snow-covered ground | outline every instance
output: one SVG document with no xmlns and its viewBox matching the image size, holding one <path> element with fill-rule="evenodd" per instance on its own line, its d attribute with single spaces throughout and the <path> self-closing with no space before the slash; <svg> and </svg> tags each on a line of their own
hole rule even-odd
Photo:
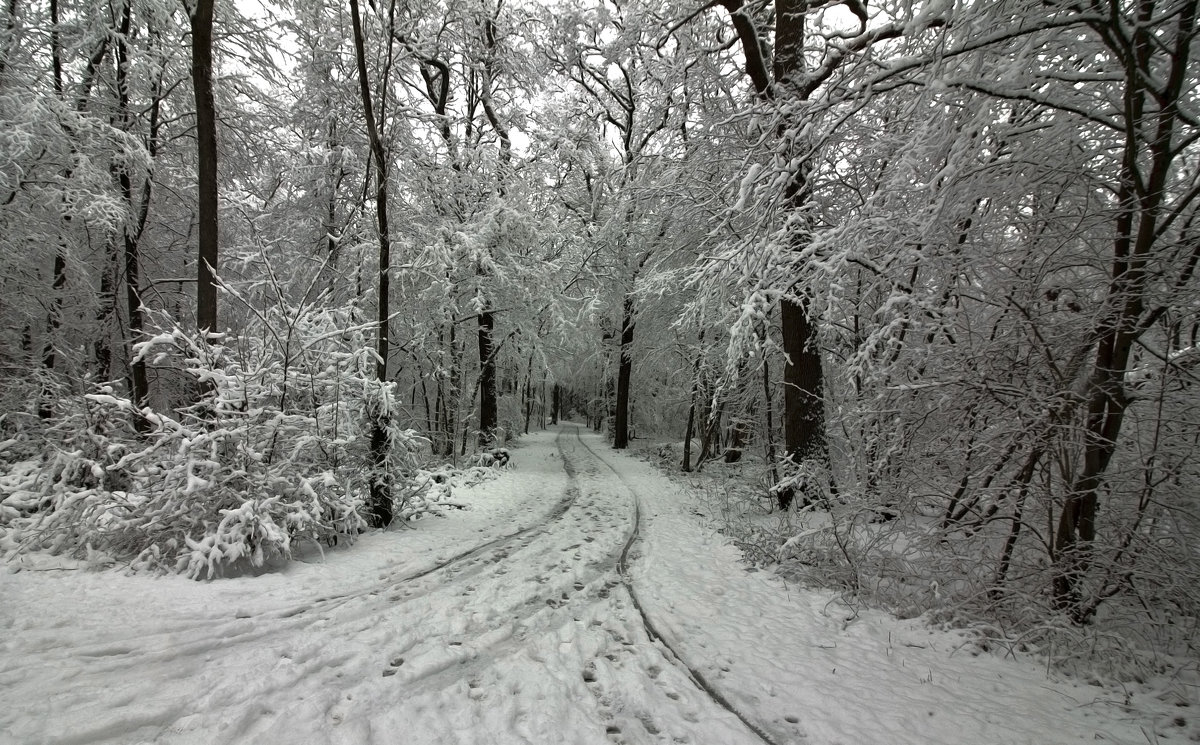
<svg viewBox="0 0 1200 745">
<path fill-rule="evenodd" d="M 695 513 L 692 499 L 652 467 L 608 449 L 599 437 L 569 423 L 527 438 L 499 479 L 456 488 L 455 499 L 469 508 L 361 539 L 353 548 L 316 553 L 261 576 L 199 582 L 173 577 L 132 576 L 26 559 L 0 573 L 0 743 L 345 744 L 503 743 L 890 744 L 1144 743 L 1186 742 L 1199 701 L 1192 687 L 1177 715 L 1144 715 L 1110 690 L 1055 679 L 1034 662 L 970 655 L 963 636 L 868 612 L 853 615 L 828 594 L 789 587 L 771 573 L 748 571 L 733 548 Z"/>
</svg>

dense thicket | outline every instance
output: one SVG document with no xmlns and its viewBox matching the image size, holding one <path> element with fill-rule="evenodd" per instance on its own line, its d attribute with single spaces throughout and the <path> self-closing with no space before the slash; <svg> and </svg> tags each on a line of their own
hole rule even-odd
<svg viewBox="0 0 1200 745">
<path fill-rule="evenodd" d="M 721 467 L 757 477 L 763 501 L 789 518 L 749 539 L 758 555 L 913 613 L 934 609 L 1021 628 L 1122 621 L 1141 628 L 1193 628 L 1199 611 L 1196 337 L 1198 332 L 1197 3 L 1192 0 L 769 2 L 598 1 L 569 8 L 488 0 L 290 1 L 246 12 L 218 2 L 212 41 L 219 222 L 205 208 L 209 187 L 202 69 L 204 9 L 146 0 L 7 2 L 0 25 L 0 379 L 5 547 L 92 551 L 206 575 L 235 559 L 287 552 L 297 536 L 325 540 L 419 512 L 422 464 L 461 458 L 563 415 L 608 428 L 618 449 L 645 432 L 683 438 L 682 469 Z M 206 294 L 210 265 L 220 306 Z"/>
</svg>

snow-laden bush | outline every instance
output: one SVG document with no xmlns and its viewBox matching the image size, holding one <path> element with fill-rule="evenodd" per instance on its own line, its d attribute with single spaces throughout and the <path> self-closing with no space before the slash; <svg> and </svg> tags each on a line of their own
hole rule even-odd
<svg viewBox="0 0 1200 745">
<path fill-rule="evenodd" d="M 280 320 L 262 316 L 263 324 L 229 343 L 170 328 L 139 345 L 138 355 L 158 365 L 183 370 L 194 383 L 194 402 L 169 414 L 139 407 L 109 386 L 64 403 L 54 448 L 37 468 L 14 469 L 0 488 L 0 546 L 12 550 L 46 550 L 90 557 L 104 555 L 130 562 L 133 568 L 163 568 L 196 577 L 213 576 L 241 563 L 259 567 L 272 556 L 287 557 L 300 539 L 331 543 L 365 529 L 365 506 L 374 460 L 369 452 L 370 430 L 381 419 L 387 430 L 386 474 L 397 514 L 410 515 L 409 503 L 421 498 L 428 482 L 416 478 L 415 455 L 425 442 L 395 422 L 391 385 L 373 380 L 374 355 L 357 330 L 338 331 L 345 318 L 323 313 L 291 317 L 285 337 L 266 325 Z"/>
</svg>

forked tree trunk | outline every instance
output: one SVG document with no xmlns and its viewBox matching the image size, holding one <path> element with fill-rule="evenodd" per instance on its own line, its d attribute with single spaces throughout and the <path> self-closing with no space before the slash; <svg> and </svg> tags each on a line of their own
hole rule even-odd
<svg viewBox="0 0 1200 745">
<path fill-rule="evenodd" d="M 1098 30 L 1116 58 L 1126 62 L 1123 96 L 1124 140 L 1115 220 L 1109 292 L 1098 328 L 1096 351 L 1089 383 L 1081 468 L 1064 499 L 1055 539 L 1055 575 L 1053 587 L 1056 604 L 1081 624 L 1096 607 L 1080 598 L 1080 584 L 1090 565 L 1091 546 L 1096 537 L 1099 497 L 1121 434 L 1128 402 L 1124 378 L 1130 368 L 1132 347 L 1149 326 L 1146 304 L 1153 252 L 1160 243 L 1171 178 L 1181 166 L 1176 161 L 1185 151 L 1176 146 L 1184 114 L 1181 107 L 1192 76 L 1191 64 L 1197 31 L 1198 2 L 1183 2 L 1175 13 L 1157 13 L 1154 2 L 1138 2 L 1133 18 L 1115 18 Z M 1190 277 L 1200 252 L 1198 247 L 1184 276 Z"/>
<path fill-rule="evenodd" d="M 781 341 L 786 360 L 783 374 L 784 392 L 784 456 L 797 466 L 815 460 L 828 471 L 828 454 L 824 434 L 823 381 L 816 326 L 809 317 L 802 289 L 794 285 L 781 301 Z M 806 0 L 777 0 L 775 7 L 775 54 L 772 69 L 768 71 L 763 44 L 742 0 L 718 0 L 729 13 L 744 53 L 747 73 L 760 100 L 784 103 L 790 100 L 804 100 L 812 91 L 800 85 L 808 72 L 804 55 L 805 15 L 812 5 Z M 785 199 L 788 214 L 798 215 L 805 209 L 810 197 L 807 190 L 807 168 L 802 165 L 794 174 L 786 188 Z M 795 486 L 777 491 L 780 509 L 787 509 L 798 495 Z M 791 237 L 793 250 L 799 251 L 805 247 L 807 236 L 797 230 Z M 800 492 L 819 492 L 822 485 L 813 484 L 810 489 L 800 486 Z M 806 501 L 814 498 L 812 493 L 800 495 Z M 787 153 L 791 157 L 803 157 L 804 153 Z"/>
</svg>

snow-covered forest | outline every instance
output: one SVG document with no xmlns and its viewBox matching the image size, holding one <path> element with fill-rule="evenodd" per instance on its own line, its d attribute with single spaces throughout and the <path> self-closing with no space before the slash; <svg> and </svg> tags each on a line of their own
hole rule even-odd
<svg viewBox="0 0 1200 745">
<path fill-rule="evenodd" d="M 429 566 L 379 577 L 419 579 L 518 535 L 547 535 L 589 497 L 579 482 L 612 471 L 578 538 L 616 552 L 596 564 L 625 583 L 580 573 L 544 613 L 569 607 L 573 591 L 628 591 L 626 638 L 660 640 L 681 661 L 698 630 L 664 621 L 678 607 L 635 586 L 653 573 L 655 535 L 646 512 L 665 487 L 598 443 L 648 459 L 696 504 L 680 511 L 708 526 L 702 542 L 677 548 L 727 558 L 750 572 L 703 571 L 693 587 L 726 594 L 762 571 L 850 608 L 843 623 L 873 612 L 968 633 L 982 651 L 1034 660 L 1049 673 L 1125 685 L 1172 679 L 1180 718 L 1140 729 L 1145 738 L 1200 737 L 1200 670 L 1200 1 L 1180 0 L 5 0 L 0 15 L 0 552 L 10 573 L 67 570 L 133 583 L 200 579 L 287 596 L 281 579 L 319 555 L 380 557 L 382 535 Z M 690 661 L 684 674 L 741 722 L 714 741 L 792 742 L 795 715 L 736 698 Z M 430 526 L 457 521 L 480 534 L 434 561 Z M 515 500 L 493 516 L 541 515 L 538 529 L 483 521 L 491 482 Z M 683 742 L 674 729 L 614 723 L 609 740 Z M 222 741 L 272 742 L 282 730 L 245 725 Z M 15 728 L 13 742 L 92 742 L 30 731 Z M 872 742 L 886 732 L 843 725 L 846 742 Z M 630 520 L 608 524 L 620 488 Z M 16 630 L 38 609 L 7 609 Z M 598 686 L 595 661 L 574 684 Z M 23 583 L 8 590 L 31 603 L 37 590 Z M 522 494 L 550 494 L 539 512 Z"/>
</svg>

